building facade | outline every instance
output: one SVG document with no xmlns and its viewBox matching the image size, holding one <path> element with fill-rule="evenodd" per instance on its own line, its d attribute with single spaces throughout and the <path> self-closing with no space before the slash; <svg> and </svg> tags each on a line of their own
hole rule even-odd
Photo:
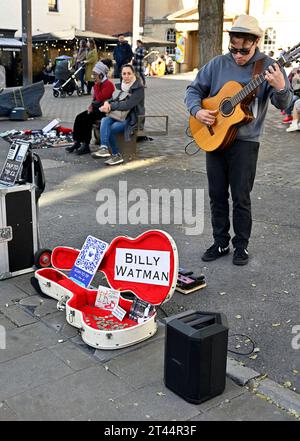
<svg viewBox="0 0 300 441">
<path fill-rule="evenodd" d="M 92 30 L 96 32 L 113 35 L 132 33 L 133 15 L 133 0 L 86 0 L 86 29 Z"/>
<path fill-rule="evenodd" d="M 176 42 L 176 20 L 168 19 L 170 15 L 178 11 L 189 10 L 197 5 L 197 0 L 167 0 L 163 1 L 159 0 L 145 0 L 145 8 L 143 26 L 144 36 L 172 42 Z M 172 54 L 176 51 L 174 47 L 168 47 L 168 52 Z"/>
<path fill-rule="evenodd" d="M 85 0 L 32 0 L 32 34 L 34 35 L 43 33 L 70 29 L 75 28 L 81 30 L 85 30 Z M 0 28 L 16 29 L 16 37 L 21 39 L 22 33 L 22 4 L 21 0 L 0 0 L 0 8 L 1 12 L 0 17 Z"/>
<path fill-rule="evenodd" d="M 260 42 L 260 49 L 267 54 L 270 50 L 274 51 L 275 58 L 280 54 L 281 50 L 290 47 L 299 42 L 299 30 L 300 2 L 297 0 L 290 0 L 286 5 L 280 0 L 225 0 L 224 5 L 223 53 L 227 51 L 229 39 L 227 30 L 231 27 L 231 23 L 237 15 L 244 14 L 249 14 L 255 16 L 258 20 L 262 29 L 264 30 L 264 35 Z M 194 5 L 189 9 L 180 9 L 169 15 L 168 19 L 176 31 L 177 39 L 181 44 L 181 55 L 179 71 L 183 72 L 191 70 L 198 67 L 199 63 L 199 49 L 198 30 L 199 24 L 198 1 L 194 0 Z M 156 3 L 156 0 L 149 0 L 149 3 Z"/>
</svg>

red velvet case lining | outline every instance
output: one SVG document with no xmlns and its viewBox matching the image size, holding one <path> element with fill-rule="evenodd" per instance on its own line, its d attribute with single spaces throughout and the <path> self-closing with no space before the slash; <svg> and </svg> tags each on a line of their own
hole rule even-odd
<svg viewBox="0 0 300 441">
<path fill-rule="evenodd" d="M 51 262 L 53 267 L 57 269 L 66 270 L 71 270 L 78 256 L 80 251 L 76 249 L 68 247 L 57 247 L 53 249 L 51 256 Z"/>
<path fill-rule="evenodd" d="M 111 314 L 111 311 L 101 309 L 95 305 L 95 302 L 97 294 L 97 290 L 90 290 L 78 285 L 67 277 L 67 276 L 60 273 L 55 269 L 45 268 L 37 271 L 38 274 L 46 279 L 50 282 L 54 282 L 67 289 L 73 293 L 73 297 L 69 301 L 68 305 L 73 308 L 81 312 L 82 312 L 83 318 L 86 324 L 98 330 L 98 328 L 94 316 L 100 317 L 104 317 Z M 127 329 L 138 324 L 134 321 L 129 319 L 128 315 L 133 301 L 125 299 L 121 296 L 118 305 L 126 311 L 126 316 L 121 323 L 116 317 L 111 317 L 110 320 L 117 324 L 128 324 Z M 109 331 L 109 328 L 105 330 Z M 88 318 L 89 324 L 87 321 Z"/>
</svg>

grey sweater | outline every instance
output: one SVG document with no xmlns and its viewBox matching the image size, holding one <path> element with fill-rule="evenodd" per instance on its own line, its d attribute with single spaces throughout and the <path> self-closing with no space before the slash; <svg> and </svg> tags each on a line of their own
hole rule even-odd
<svg viewBox="0 0 300 441">
<path fill-rule="evenodd" d="M 202 99 L 211 96 L 215 96 L 226 82 L 231 81 L 236 81 L 240 83 L 244 86 L 251 81 L 253 73 L 254 62 L 262 58 L 264 59 L 264 71 L 269 65 L 274 64 L 274 60 L 262 53 L 257 48 L 254 56 L 243 66 L 238 65 L 230 53 L 216 57 L 206 64 L 198 73 L 196 78 L 187 88 L 185 96 L 185 103 L 190 114 L 194 116 L 201 108 Z M 274 106 L 279 109 L 284 109 L 290 105 L 293 95 L 287 77 L 283 69 L 286 84 L 284 90 L 278 92 L 265 81 L 259 86 L 257 115 L 250 123 L 242 125 L 239 129 L 237 134 L 236 139 L 251 141 L 259 141 L 259 138 L 263 131 L 263 126 L 269 102 L 269 98 Z"/>
</svg>

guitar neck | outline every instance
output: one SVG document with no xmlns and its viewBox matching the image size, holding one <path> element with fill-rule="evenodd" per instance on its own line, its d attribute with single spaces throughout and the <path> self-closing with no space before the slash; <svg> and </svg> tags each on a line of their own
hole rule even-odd
<svg viewBox="0 0 300 441">
<path fill-rule="evenodd" d="M 257 77 L 253 79 L 235 95 L 231 98 L 231 102 L 233 106 L 235 106 L 240 103 L 246 98 L 254 92 L 254 90 L 258 87 L 265 81 L 265 77 L 264 73 L 260 73 Z M 279 66 L 283 66 L 285 63 L 283 59 L 282 58 L 272 65 L 279 64 Z"/>
<path fill-rule="evenodd" d="M 240 103 L 253 93 L 254 90 L 262 84 L 265 80 L 264 74 L 259 74 L 256 78 L 252 80 L 235 95 L 231 98 L 231 102 L 233 106 L 235 106 Z"/>
</svg>

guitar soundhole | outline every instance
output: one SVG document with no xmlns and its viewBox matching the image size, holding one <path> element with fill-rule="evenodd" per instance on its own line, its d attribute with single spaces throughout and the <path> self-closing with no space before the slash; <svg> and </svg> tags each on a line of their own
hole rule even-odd
<svg viewBox="0 0 300 441">
<path fill-rule="evenodd" d="M 225 117 L 231 116 L 234 111 L 234 108 L 230 100 L 228 98 L 221 103 L 220 110 L 221 114 Z"/>
</svg>

